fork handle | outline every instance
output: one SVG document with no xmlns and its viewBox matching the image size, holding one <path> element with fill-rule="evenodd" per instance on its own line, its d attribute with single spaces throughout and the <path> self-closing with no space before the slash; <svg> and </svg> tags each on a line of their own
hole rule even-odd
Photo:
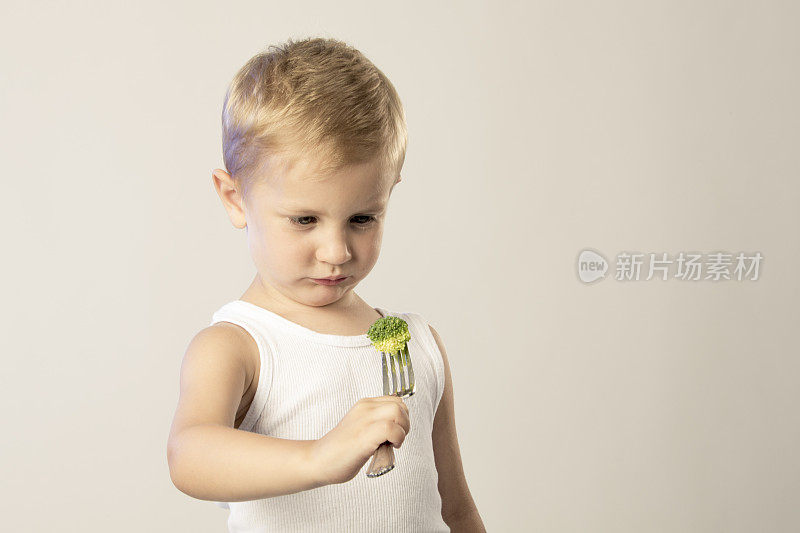
<svg viewBox="0 0 800 533">
<path fill-rule="evenodd" d="M 393 446 L 389 440 L 380 445 L 374 454 L 372 461 L 366 474 L 369 477 L 377 477 L 386 473 L 393 469 L 395 465 Z"/>
</svg>

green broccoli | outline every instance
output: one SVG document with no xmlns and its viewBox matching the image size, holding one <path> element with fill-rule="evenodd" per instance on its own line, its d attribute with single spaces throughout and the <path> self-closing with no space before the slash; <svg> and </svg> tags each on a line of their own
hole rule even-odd
<svg viewBox="0 0 800 533">
<path fill-rule="evenodd" d="M 379 351 L 393 354 L 400 351 L 403 351 L 411 337 L 409 332 L 407 323 L 403 319 L 393 316 L 387 316 L 376 320 L 369 328 L 367 335 L 375 348 Z"/>
</svg>

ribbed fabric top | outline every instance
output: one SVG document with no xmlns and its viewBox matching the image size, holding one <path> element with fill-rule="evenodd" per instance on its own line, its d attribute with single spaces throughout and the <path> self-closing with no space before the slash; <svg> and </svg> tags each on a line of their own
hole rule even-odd
<svg viewBox="0 0 800 533">
<path fill-rule="evenodd" d="M 214 503 L 230 509 L 228 523 L 229 533 L 297 532 L 429 532 L 450 531 L 441 516 L 441 503 L 432 445 L 433 419 L 443 392 L 444 368 L 441 354 L 426 321 L 417 313 L 398 313 L 375 308 L 383 316 L 397 316 L 407 322 L 411 338 L 408 344 L 415 376 L 415 394 L 403 400 L 408 407 L 412 426 L 401 447 L 394 450 L 396 467 L 378 478 L 368 478 L 366 474 L 371 458 L 353 480 L 291 494 L 246 502 Z M 251 335 L 257 344 L 261 363 L 258 385 L 252 402 L 239 429 L 280 438 L 304 440 L 320 438 L 336 426 L 360 398 L 382 396 L 381 358 L 366 335 L 346 336 L 318 333 L 261 307 L 239 299 L 223 305 L 213 316 L 211 324 L 223 321 L 239 325 Z"/>
</svg>

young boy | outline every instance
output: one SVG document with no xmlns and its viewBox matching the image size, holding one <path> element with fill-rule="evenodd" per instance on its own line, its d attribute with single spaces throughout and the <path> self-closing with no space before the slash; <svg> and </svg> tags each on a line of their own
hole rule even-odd
<svg viewBox="0 0 800 533">
<path fill-rule="evenodd" d="M 235 228 L 244 228 L 257 275 L 241 297 L 221 307 L 189 344 L 181 367 L 179 400 L 168 441 L 168 461 L 173 485 L 191 497 L 218 502 L 230 509 L 228 523 L 230 532 L 307 531 L 485 531 L 464 477 L 455 427 L 451 376 L 444 346 L 436 331 L 419 314 L 394 312 L 370 306 L 353 291 L 377 263 L 391 191 L 400 180 L 407 137 L 403 107 L 391 82 L 364 55 L 339 40 L 315 38 L 288 42 L 251 58 L 236 75 L 226 93 L 222 118 L 225 169 L 213 171 L 213 184 Z M 417 393 L 405 399 L 382 393 L 380 356 L 365 334 L 372 323 L 389 314 L 407 321 Z M 396 468 L 378 477 L 366 477 L 367 461 L 385 440 L 396 448 Z"/>
</svg>

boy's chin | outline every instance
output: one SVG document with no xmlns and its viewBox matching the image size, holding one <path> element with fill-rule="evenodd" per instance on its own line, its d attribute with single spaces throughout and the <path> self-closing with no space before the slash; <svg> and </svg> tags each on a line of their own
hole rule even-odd
<svg viewBox="0 0 800 533">
<path fill-rule="evenodd" d="M 315 289 L 313 293 L 309 295 L 301 301 L 308 306 L 317 307 L 324 307 L 338 304 L 341 305 L 349 301 L 352 291 L 348 289 L 343 289 L 333 286 L 320 286 Z"/>
</svg>

